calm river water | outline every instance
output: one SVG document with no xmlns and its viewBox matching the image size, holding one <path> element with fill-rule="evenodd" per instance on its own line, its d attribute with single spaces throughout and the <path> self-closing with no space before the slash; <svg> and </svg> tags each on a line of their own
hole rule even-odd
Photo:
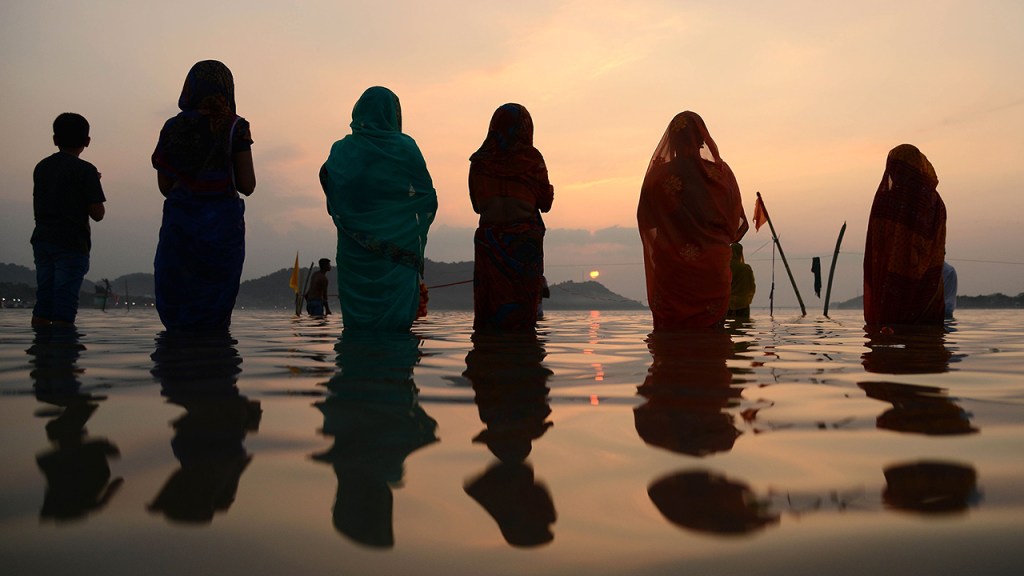
<svg viewBox="0 0 1024 576">
<path fill-rule="evenodd" d="M 762 313 L 721 333 L 653 335 L 647 312 L 551 312 L 534 337 L 473 335 L 471 313 L 434 313 L 406 337 L 342 337 L 340 320 L 293 319 L 283 312 L 237 311 L 230 336 L 174 338 L 163 335 L 155 312 L 82 312 L 75 332 L 33 332 L 27 310 L 1 310 L 0 317 L 0 567 L 1 574 L 447 574 L 1020 574 L 1024 551 L 1024 311 L 963 311 L 942 331 L 866 337 L 859 312 L 839 311 L 831 319 Z"/>
</svg>

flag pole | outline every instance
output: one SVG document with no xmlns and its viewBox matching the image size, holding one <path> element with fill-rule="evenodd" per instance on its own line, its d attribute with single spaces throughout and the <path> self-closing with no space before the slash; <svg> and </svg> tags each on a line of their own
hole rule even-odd
<svg viewBox="0 0 1024 576">
<path fill-rule="evenodd" d="M 301 299 L 299 291 L 300 283 L 299 254 L 297 250 L 291 275 L 289 281 L 289 286 L 295 293 L 294 301 L 295 309 L 295 315 L 299 317 L 301 309 Z"/>
<path fill-rule="evenodd" d="M 825 297 L 823 315 L 828 318 L 830 295 L 833 283 L 833 279 L 838 256 L 840 251 L 841 244 L 848 224 L 844 221 L 838 236 L 831 264 Z"/>
<path fill-rule="evenodd" d="M 310 267 L 306 275 L 301 294 L 296 293 L 296 315 L 301 317 L 301 304 L 305 294 L 307 292 L 310 280 L 314 267 L 316 263 L 312 261 Z"/>
<path fill-rule="evenodd" d="M 771 219 L 759 191 L 756 195 L 761 204 L 762 209 L 766 220 L 770 228 L 775 244 L 779 248 L 779 253 L 793 287 L 803 315 L 806 316 L 806 309 L 787 260 L 778 238 Z"/>
</svg>

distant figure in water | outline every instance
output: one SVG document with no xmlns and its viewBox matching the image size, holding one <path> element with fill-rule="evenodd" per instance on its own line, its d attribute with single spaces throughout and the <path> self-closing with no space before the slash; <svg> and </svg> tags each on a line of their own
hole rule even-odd
<svg viewBox="0 0 1024 576">
<path fill-rule="evenodd" d="M 154 266 L 156 307 L 166 329 L 226 330 L 230 324 L 245 256 L 245 204 L 239 193 L 247 197 L 253 193 L 256 183 L 251 151 L 252 139 L 248 122 L 236 114 L 233 78 L 229 69 L 219 61 L 207 60 L 196 63 L 188 73 L 178 103 L 181 112 L 164 124 L 151 161 L 157 173 L 159 190 L 164 197 L 163 216 Z"/>
<path fill-rule="evenodd" d="M 885 170 L 875 196 L 869 217 L 864 260 L 864 315 L 867 326 L 882 326 L 894 324 L 941 324 L 946 316 L 945 311 L 942 273 L 945 254 L 946 223 L 946 208 L 936 189 L 939 180 L 929 160 L 915 146 L 903 144 L 889 151 Z"/>
<path fill-rule="evenodd" d="M 79 302 L 79 293 L 90 263 L 91 237 L 90 219 L 97 222 L 103 219 L 105 198 L 100 182 L 100 174 L 95 166 L 79 157 L 91 141 L 89 123 L 82 115 L 62 112 L 53 122 L 53 142 L 59 151 L 38 162 L 33 173 L 33 208 L 35 225 L 31 238 L 36 274 L 36 299 L 31 324 L 37 326 L 74 324 Z"/>
<path fill-rule="evenodd" d="M 308 315 L 320 317 L 331 314 L 328 298 L 328 292 L 329 280 L 327 274 L 331 269 L 331 259 L 323 258 L 319 260 L 319 269 L 311 275 L 309 287 L 305 295 Z"/>
<path fill-rule="evenodd" d="M 423 286 L 424 254 L 428 231 L 437 211 L 437 196 L 423 157 L 415 141 L 402 132 L 402 115 L 398 97 L 389 89 L 377 86 L 366 89 L 352 110 L 351 134 L 334 143 L 320 173 L 320 181 L 326 197 L 328 210 L 337 228 L 337 280 L 344 330 L 407 331 L 424 307 L 426 292 Z"/>
<path fill-rule="evenodd" d="M 640 235 L 643 243 L 648 298 L 655 330 L 712 327 L 722 322 L 729 308 L 731 284 L 730 245 L 741 240 L 748 227 L 737 182 L 730 168 L 722 158 L 701 117 L 687 110 L 673 118 L 655 150 L 642 186 L 637 214 Z"/>
<path fill-rule="evenodd" d="M 755 294 L 756 288 L 755 278 L 751 266 L 745 263 L 742 246 L 739 242 L 731 244 L 732 252 L 732 258 L 730 262 L 730 267 L 732 276 L 731 291 L 727 316 L 731 318 L 750 319 L 750 305 Z"/>
<path fill-rule="evenodd" d="M 957 293 L 958 289 L 957 282 L 957 273 L 954 267 L 947 262 L 943 262 L 943 285 L 945 313 L 945 319 L 951 319 L 953 318 L 957 302 Z"/>
<path fill-rule="evenodd" d="M 544 280 L 543 241 L 546 230 L 540 213 L 550 211 L 553 200 L 553 191 L 543 156 L 533 145 L 534 127 L 530 113 L 520 104 L 508 103 L 499 107 L 492 116 L 486 137 L 479 149 L 470 157 L 469 192 L 474 211 L 481 216 L 474 238 L 474 329 L 498 328 L 503 329 L 531 329 L 535 327 L 540 309 Z"/>
</svg>

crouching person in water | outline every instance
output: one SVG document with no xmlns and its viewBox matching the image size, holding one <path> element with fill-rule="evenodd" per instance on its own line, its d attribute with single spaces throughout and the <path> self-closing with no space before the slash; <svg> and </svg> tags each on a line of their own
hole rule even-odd
<svg viewBox="0 0 1024 576">
<path fill-rule="evenodd" d="M 750 319 L 750 308 L 756 289 L 755 278 L 751 266 L 745 263 L 742 245 L 738 243 L 731 244 L 732 254 L 730 266 L 732 276 L 729 306 L 727 313 L 727 318 L 742 319 Z"/>
<path fill-rule="evenodd" d="M 308 290 L 305 294 L 307 313 L 312 316 L 323 316 L 331 314 L 328 299 L 328 290 L 329 280 L 327 274 L 331 269 L 331 261 L 326 258 L 319 259 L 319 269 L 312 274 Z"/>
</svg>

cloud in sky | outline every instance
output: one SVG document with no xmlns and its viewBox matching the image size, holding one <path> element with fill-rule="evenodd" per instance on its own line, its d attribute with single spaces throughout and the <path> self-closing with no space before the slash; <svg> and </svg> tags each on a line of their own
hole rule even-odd
<svg viewBox="0 0 1024 576">
<path fill-rule="evenodd" d="M 637 195 L 651 153 L 671 116 L 684 109 L 699 111 L 735 172 L 750 213 L 755 191 L 763 192 L 787 251 L 795 259 L 830 255 L 839 225 L 849 223 L 841 269 L 844 289 L 854 296 L 868 210 L 889 149 L 903 141 L 917 144 L 935 164 L 949 213 L 948 257 L 961 263 L 960 285 L 968 293 L 1024 291 L 1024 265 L 969 263 L 973 260 L 1019 261 L 1017 215 L 1024 211 L 1024 138 L 1024 82 L 1017 56 L 1024 52 L 1024 2 L 989 0 L 983 9 L 964 1 L 823 3 L 806 1 L 701 3 L 668 0 L 479 2 L 351 1 L 134 3 L 118 0 L 69 3 L 50 0 L 11 0 L 0 5 L 0 132 L 1 260 L 31 265 L 31 169 L 52 150 L 49 124 L 66 109 L 86 114 L 93 126 L 93 144 L 83 156 L 100 167 L 108 200 L 108 218 L 94 227 L 93 276 L 114 276 L 151 267 L 162 205 L 148 159 L 163 121 L 172 115 L 185 73 L 196 60 L 215 57 L 230 65 L 236 78 L 239 112 L 252 122 L 258 189 L 247 205 L 249 257 L 244 276 L 260 276 L 290 263 L 295 253 L 333 255 L 335 235 L 315 176 L 332 143 L 347 134 L 352 104 L 367 86 L 388 85 L 401 97 L 406 130 L 420 143 L 438 190 L 441 206 L 427 255 L 438 260 L 471 259 L 474 219 L 466 188 L 468 157 L 482 141 L 492 110 L 508 100 L 526 104 L 535 119 L 537 147 L 545 154 L 556 193 L 546 251 L 553 276 L 565 265 L 599 256 L 621 260 L 624 292 L 642 295 L 642 264 L 634 227 Z M 617 283 L 615 272 L 603 272 L 602 281 Z M 763 245 L 764 230 L 747 244 Z"/>
</svg>

